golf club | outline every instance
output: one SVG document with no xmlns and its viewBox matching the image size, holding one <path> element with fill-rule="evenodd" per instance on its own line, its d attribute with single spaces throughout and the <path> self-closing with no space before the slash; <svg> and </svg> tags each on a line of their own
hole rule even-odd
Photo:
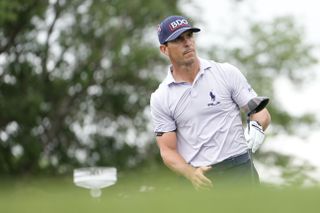
<svg viewBox="0 0 320 213">
<path fill-rule="evenodd" d="M 259 97 L 259 96 L 250 100 L 247 105 L 248 109 L 247 118 L 247 122 L 248 134 L 250 134 L 250 117 L 251 115 L 261 111 L 261 110 L 265 108 L 269 101 L 269 98 L 267 97 Z M 254 174 L 253 167 L 253 161 L 252 150 L 250 149 L 247 151 L 249 152 L 249 156 L 251 161 L 251 177 L 252 181 L 254 181 L 253 172 Z"/>
</svg>

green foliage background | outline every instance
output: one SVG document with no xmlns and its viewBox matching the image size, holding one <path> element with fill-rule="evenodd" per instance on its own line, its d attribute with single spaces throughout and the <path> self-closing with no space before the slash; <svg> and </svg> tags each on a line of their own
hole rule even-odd
<svg viewBox="0 0 320 213">
<path fill-rule="evenodd" d="M 160 55 L 156 35 L 157 23 L 166 16 L 174 14 L 182 14 L 178 1 L 161 0 L 94 0 L 53 1 L 21 0 L 12 0 L 0 2 L 0 174 L 5 175 L 70 174 L 74 167 L 87 166 L 114 166 L 121 170 L 146 166 L 153 167 L 160 163 L 159 154 L 149 127 L 148 108 L 150 94 L 156 88 L 164 73 L 165 60 Z M 262 23 L 251 20 L 248 24 L 250 29 L 242 34 L 231 32 L 231 39 L 242 37 L 245 45 L 229 47 L 223 44 L 217 44 L 206 48 L 203 53 L 214 60 L 231 62 L 241 69 L 259 94 L 271 97 L 271 103 L 268 108 L 272 116 L 273 134 L 285 131 L 293 134 L 296 124 L 309 126 L 315 122 L 313 115 L 292 116 L 282 108 L 275 96 L 274 83 L 277 77 L 286 77 L 298 84 L 303 84 L 308 74 L 308 68 L 318 62 L 313 54 L 314 46 L 306 42 L 302 27 L 298 25 L 293 17 L 279 17 L 270 22 Z M 261 162 L 291 169 L 285 171 L 284 176 L 292 176 L 300 172 L 292 182 L 300 184 L 305 177 L 300 170 L 313 168 L 307 165 L 292 170 L 289 156 L 282 156 L 277 153 L 261 153 L 256 156 Z"/>
<path fill-rule="evenodd" d="M 2 138 L 0 145 L 0 172 L 8 174 L 37 173 L 66 173 L 76 166 L 95 165 L 115 165 L 120 169 L 139 165 L 144 159 L 134 144 L 127 144 L 125 138 L 128 131 L 143 132 L 146 127 L 146 117 L 143 110 L 148 105 L 150 93 L 156 87 L 155 69 L 163 61 L 150 38 L 150 31 L 154 34 L 160 19 L 169 14 L 178 13 L 177 1 L 146 1 L 142 0 L 124 1 L 100 0 L 94 1 L 86 0 L 64 1 L 16 1 L 1 3 L 0 10 L 6 13 L 1 13 L 0 30 L 0 48 L 1 64 L 0 71 L 0 127 Z M 82 127 L 92 124 L 94 130 L 87 139 L 77 135 L 76 126 L 82 132 Z M 81 161 L 75 156 L 80 152 L 86 157 Z"/>
</svg>

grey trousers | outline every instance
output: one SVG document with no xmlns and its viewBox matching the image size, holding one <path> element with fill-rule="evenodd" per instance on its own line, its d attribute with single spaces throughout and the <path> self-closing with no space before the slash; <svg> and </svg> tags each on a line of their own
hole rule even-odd
<svg viewBox="0 0 320 213">
<path fill-rule="evenodd" d="M 204 174 L 213 182 L 213 186 L 226 185 L 224 184 L 241 186 L 250 185 L 254 185 L 259 184 L 259 176 L 255 167 L 249 156 L 249 152 L 241 155 L 234 157 L 229 158 L 217 164 L 212 165 L 212 169 Z"/>
</svg>

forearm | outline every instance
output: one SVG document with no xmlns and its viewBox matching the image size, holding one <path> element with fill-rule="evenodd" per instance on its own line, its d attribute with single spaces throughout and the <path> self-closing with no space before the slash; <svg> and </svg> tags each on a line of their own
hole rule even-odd
<svg viewBox="0 0 320 213">
<path fill-rule="evenodd" d="M 161 152 L 161 156 L 165 165 L 173 171 L 179 174 L 185 176 L 189 180 L 192 173 L 193 175 L 195 168 L 190 165 L 184 160 L 180 154 L 172 150 L 164 150 L 162 151 Z"/>
<path fill-rule="evenodd" d="M 160 149 L 160 153 L 162 158 L 165 165 L 178 174 L 182 175 L 190 181 L 195 187 L 197 189 L 204 187 L 211 187 L 211 181 L 203 174 L 212 167 L 206 166 L 208 167 L 198 167 L 196 168 L 188 164 L 186 161 L 177 150 L 176 143 L 176 132 L 169 132 L 157 137 L 157 142 Z"/>
<path fill-rule="evenodd" d="M 245 131 L 245 135 L 246 139 L 248 142 L 248 148 L 254 153 L 257 151 L 262 144 L 264 140 L 265 136 L 264 132 L 268 126 L 271 120 L 270 113 L 265 109 L 261 110 L 261 111 L 250 116 L 250 120 L 254 120 L 249 122 L 248 125 Z M 258 121 L 260 125 L 257 124 Z"/>
<path fill-rule="evenodd" d="M 262 126 L 263 130 L 266 130 L 269 125 L 271 121 L 271 117 L 267 109 L 264 109 L 259 112 L 251 115 L 250 120 L 253 120 L 258 121 L 261 126 Z"/>
</svg>

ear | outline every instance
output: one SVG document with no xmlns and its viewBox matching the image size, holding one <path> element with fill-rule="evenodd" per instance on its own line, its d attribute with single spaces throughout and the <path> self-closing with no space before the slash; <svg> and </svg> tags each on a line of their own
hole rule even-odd
<svg viewBox="0 0 320 213">
<path fill-rule="evenodd" d="M 160 50 L 164 55 L 168 56 L 167 45 L 161 44 L 160 46 Z"/>
</svg>

